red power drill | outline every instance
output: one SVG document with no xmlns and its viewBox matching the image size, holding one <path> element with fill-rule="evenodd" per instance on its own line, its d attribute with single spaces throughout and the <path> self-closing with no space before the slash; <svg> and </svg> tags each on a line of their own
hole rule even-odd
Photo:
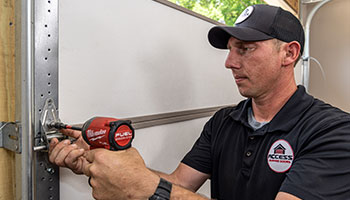
<svg viewBox="0 0 350 200">
<path fill-rule="evenodd" d="M 60 122 L 56 122 L 48 124 L 48 126 L 58 129 L 69 129 L 80 130 L 84 139 L 86 143 L 90 145 L 90 149 L 99 148 L 103 148 L 115 151 L 119 150 L 123 150 L 131 147 L 131 144 L 134 137 L 134 130 L 131 125 L 131 121 L 127 120 L 121 120 L 113 118 L 101 117 L 93 117 L 87 121 L 83 124 L 82 128 L 68 125 L 64 124 Z"/>
</svg>

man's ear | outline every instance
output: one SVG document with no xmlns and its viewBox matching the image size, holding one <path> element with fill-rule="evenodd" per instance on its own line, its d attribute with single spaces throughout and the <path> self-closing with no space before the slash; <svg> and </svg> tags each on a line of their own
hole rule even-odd
<svg viewBox="0 0 350 200">
<path fill-rule="evenodd" d="M 295 41 L 291 41 L 293 42 L 286 43 L 284 47 L 285 53 L 284 58 L 282 64 L 283 66 L 287 66 L 293 64 L 294 67 L 294 65 L 293 63 L 297 62 L 297 60 L 299 57 L 300 52 L 300 48 L 301 48 L 299 43 Z"/>
</svg>

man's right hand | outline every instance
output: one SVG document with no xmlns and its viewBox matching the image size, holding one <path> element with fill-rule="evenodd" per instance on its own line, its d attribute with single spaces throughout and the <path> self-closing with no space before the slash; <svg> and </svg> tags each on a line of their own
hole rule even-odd
<svg viewBox="0 0 350 200">
<path fill-rule="evenodd" d="M 72 145 L 70 140 L 64 140 L 59 142 L 57 138 L 53 138 L 50 143 L 49 150 L 49 159 L 52 163 L 57 165 L 61 167 L 66 167 L 70 169 L 77 174 L 82 174 L 83 172 L 82 170 L 83 164 L 87 162 L 83 155 L 85 151 L 90 149 L 89 145 L 83 140 L 82 136 L 80 131 L 71 130 L 69 129 L 60 131 L 65 135 L 75 138 L 76 140 Z"/>
</svg>

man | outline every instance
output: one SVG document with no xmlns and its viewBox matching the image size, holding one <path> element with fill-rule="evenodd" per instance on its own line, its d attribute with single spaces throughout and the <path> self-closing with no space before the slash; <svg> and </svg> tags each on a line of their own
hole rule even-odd
<svg viewBox="0 0 350 200">
<path fill-rule="evenodd" d="M 240 93 L 248 99 L 241 102 L 236 106 L 220 110 L 207 122 L 198 140 L 173 173 L 169 175 L 147 169 L 136 149 L 132 148 L 125 151 L 114 152 L 102 149 L 88 151 L 88 145 L 82 141 L 80 133 L 70 130 L 65 133 L 78 139 L 77 143 L 70 145 L 68 141 L 58 143 L 57 139 L 52 140 L 50 147 L 50 161 L 64 167 L 68 167 L 77 173 L 83 173 L 91 177 L 90 183 L 93 189 L 93 196 L 98 199 L 160 199 L 207 199 L 194 193 L 207 179 L 211 178 L 211 196 L 215 199 L 275 199 L 279 200 L 310 199 L 350 199 L 350 115 L 308 95 L 302 86 L 297 86 L 294 79 L 294 67 L 303 50 L 304 40 L 303 28 L 297 18 L 288 12 L 276 7 L 265 5 L 255 5 L 247 8 L 236 21 L 235 27 L 216 26 L 209 31 L 208 40 L 215 48 L 230 49 L 224 66 L 231 70 Z"/>
</svg>

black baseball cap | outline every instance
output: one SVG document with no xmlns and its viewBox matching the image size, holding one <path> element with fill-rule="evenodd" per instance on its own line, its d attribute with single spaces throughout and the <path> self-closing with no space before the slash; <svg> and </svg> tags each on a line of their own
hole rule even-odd
<svg viewBox="0 0 350 200">
<path fill-rule="evenodd" d="M 211 45 L 220 49 L 227 49 L 227 45 L 228 41 L 231 36 L 243 41 L 260 41 L 275 38 L 285 42 L 297 41 L 300 44 L 301 48 L 300 52 L 303 53 L 304 43 L 305 37 L 303 28 L 299 20 L 291 13 L 278 7 L 262 4 L 257 4 L 246 8 L 237 19 L 234 26 L 216 26 L 211 29 L 208 34 L 208 38 Z"/>
</svg>

